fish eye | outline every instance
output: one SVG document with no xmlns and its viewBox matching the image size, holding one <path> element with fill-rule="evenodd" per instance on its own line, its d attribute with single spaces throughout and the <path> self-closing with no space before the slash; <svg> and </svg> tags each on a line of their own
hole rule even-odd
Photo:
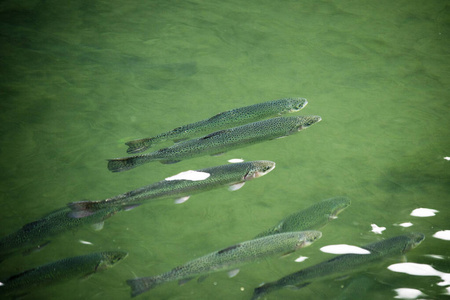
<svg viewBox="0 0 450 300">
<path fill-rule="evenodd" d="M 263 168 L 262 171 L 262 172 L 266 172 L 272 168 L 269 166 L 267 166 Z"/>
<path fill-rule="evenodd" d="M 309 126 L 313 124 L 315 122 L 311 119 L 307 121 L 304 125 L 305 126 Z"/>
</svg>

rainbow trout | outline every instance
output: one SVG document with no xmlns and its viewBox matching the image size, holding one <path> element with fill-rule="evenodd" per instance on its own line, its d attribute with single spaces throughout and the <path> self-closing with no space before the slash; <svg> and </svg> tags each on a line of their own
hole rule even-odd
<svg viewBox="0 0 450 300">
<path fill-rule="evenodd" d="M 262 259 L 273 255 L 290 253 L 300 248 L 306 247 L 321 237 L 321 232 L 317 231 L 305 231 L 301 232 L 289 232 L 260 238 L 240 243 L 212 253 L 188 262 L 175 268 L 168 272 L 152 277 L 145 277 L 127 280 L 127 284 L 131 286 L 132 291 L 131 293 L 132 297 L 136 296 L 148 290 L 167 282 L 178 280 L 182 283 L 195 277 L 204 275 L 215 272 L 235 269 L 242 265 Z"/>
<path fill-rule="evenodd" d="M 107 252 L 92 253 L 87 255 L 67 258 L 53 262 L 27 270 L 19 274 L 14 275 L 4 280 L 1 280 L 0 295 L 7 295 L 19 292 L 27 291 L 30 289 L 45 285 L 45 286 L 66 280 L 88 276 L 94 273 L 104 270 L 111 267 L 123 259 L 127 256 L 127 252 L 119 251 L 111 251 Z"/>
<path fill-rule="evenodd" d="M 424 240 L 425 236 L 421 233 L 412 233 L 398 236 L 363 246 L 363 248 L 372 252 L 366 255 L 356 254 L 346 254 L 337 256 L 331 259 L 304 269 L 286 276 L 276 281 L 267 283 L 255 289 L 252 299 L 255 300 L 271 292 L 287 287 L 301 288 L 311 283 L 315 280 L 321 280 L 357 272 L 367 268 L 370 263 L 390 257 L 403 254 L 419 245 Z"/>
<path fill-rule="evenodd" d="M 351 201 L 346 197 L 335 197 L 321 201 L 305 209 L 292 214 L 283 219 L 275 226 L 257 235 L 256 237 L 260 237 L 284 232 L 308 230 L 318 229 L 326 225 L 330 221 L 337 218 L 338 214 L 350 205 Z"/>
<path fill-rule="evenodd" d="M 102 229 L 104 220 L 110 217 L 121 210 L 117 207 L 108 208 L 97 211 L 89 217 L 82 220 L 71 218 L 68 214 L 72 211 L 67 207 L 62 208 L 54 211 L 38 220 L 27 224 L 18 230 L 0 239 L 0 262 L 15 252 L 21 251 L 25 253 L 40 249 L 49 243 L 49 239 L 54 237 L 69 230 L 73 230 L 85 225 L 94 225 L 96 229 Z"/>
<path fill-rule="evenodd" d="M 161 149 L 152 153 L 122 158 L 110 159 L 108 163 L 108 169 L 113 172 L 118 172 L 128 170 L 151 161 L 158 160 L 164 163 L 175 163 L 183 160 L 209 154 L 213 155 L 220 154 L 232 149 L 244 147 L 253 144 L 290 135 L 303 129 L 307 128 L 321 120 L 320 116 L 299 116 L 297 117 L 279 117 L 252 123 L 228 129 L 215 132 L 205 136 L 176 144 L 170 147 Z"/>
<path fill-rule="evenodd" d="M 191 194 L 205 191 L 227 185 L 231 185 L 230 190 L 238 190 L 246 181 L 263 176 L 275 168 L 275 162 L 261 160 L 223 165 L 192 171 L 186 171 L 158 182 L 152 184 L 108 199 L 97 201 L 82 201 L 69 203 L 68 205 L 73 211 L 71 216 L 76 218 L 88 216 L 100 209 L 116 207 L 121 207 L 125 209 L 129 209 L 141 204 L 150 199 L 173 197 L 178 198 L 175 202 L 180 203 L 186 201 Z"/>
<path fill-rule="evenodd" d="M 241 125 L 248 123 L 283 114 L 299 111 L 307 105 L 307 100 L 303 98 L 286 98 L 252 105 L 231 110 L 220 113 L 210 118 L 193 123 L 178 127 L 172 130 L 153 137 L 135 140 L 125 143 L 129 147 L 127 153 L 138 153 L 146 150 L 156 144 L 170 139 L 176 142 L 204 134 L 213 131 Z"/>
</svg>

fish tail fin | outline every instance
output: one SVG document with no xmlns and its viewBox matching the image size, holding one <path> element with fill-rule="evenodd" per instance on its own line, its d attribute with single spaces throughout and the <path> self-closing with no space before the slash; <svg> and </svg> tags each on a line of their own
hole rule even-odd
<svg viewBox="0 0 450 300">
<path fill-rule="evenodd" d="M 254 289 L 254 292 L 252 296 L 251 300 L 255 300 L 259 299 L 266 294 L 267 294 L 266 290 L 264 286 L 265 285 L 258 287 Z"/>
<path fill-rule="evenodd" d="M 275 291 L 283 287 L 283 286 L 278 285 L 276 282 L 268 282 L 270 283 L 265 283 L 258 287 L 254 289 L 254 292 L 252 297 L 251 300 L 254 300 L 259 299 L 265 295 L 273 291 Z"/>
<path fill-rule="evenodd" d="M 120 172 L 128 170 L 136 167 L 149 161 L 153 159 L 148 155 L 141 155 L 139 156 L 134 156 L 121 158 L 111 159 L 108 160 L 108 169 L 113 172 Z"/>
<path fill-rule="evenodd" d="M 143 278 L 130 279 L 125 282 L 131 287 L 131 296 L 134 297 L 159 285 L 160 283 L 156 278 L 152 277 L 141 277 Z"/>
<path fill-rule="evenodd" d="M 139 153 L 144 151 L 148 149 L 152 146 L 153 140 L 153 138 L 145 138 L 143 139 L 139 139 L 130 141 L 125 143 L 129 148 L 127 149 L 127 153 L 133 154 L 134 153 Z"/>
<path fill-rule="evenodd" d="M 89 216 L 95 213 L 99 210 L 101 209 L 101 208 L 98 201 L 79 201 L 75 202 L 68 203 L 68 207 L 73 211 L 69 212 L 69 216 L 73 218 L 81 218 Z"/>
</svg>

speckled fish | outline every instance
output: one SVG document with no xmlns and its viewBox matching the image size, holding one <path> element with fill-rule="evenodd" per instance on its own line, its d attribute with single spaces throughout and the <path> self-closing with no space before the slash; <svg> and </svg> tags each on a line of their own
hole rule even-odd
<svg viewBox="0 0 450 300">
<path fill-rule="evenodd" d="M 321 201 L 303 210 L 293 213 L 282 220 L 275 226 L 257 235 L 256 237 L 260 237 L 284 232 L 309 230 L 318 229 L 326 225 L 330 221 L 337 218 L 338 214 L 350 205 L 351 201 L 346 197 L 335 197 Z"/>
<path fill-rule="evenodd" d="M 95 229 L 102 229 L 104 220 L 110 217 L 119 211 L 121 209 L 116 207 L 99 210 L 87 218 L 80 220 L 75 219 L 67 215 L 72 211 L 68 207 L 64 207 L 54 211 L 38 220 L 27 224 L 18 230 L 0 239 L 0 262 L 13 253 L 21 251 L 25 254 L 34 250 L 40 249 L 49 243 L 50 238 L 54 237 L 69 230 L 73 230 L 85 225 L 93 225 Z"/>
<path fill-rule="evenodd" d="M 306 247 L 321 237 L 321 232 L 317 231 L 304 231 L 302 232 L 291 232 L 279 234 L 243 242 L 209 254 L 186 263 L 175 268 L 168 272 L 152 277 L 145 277 L 127 280 L 127 284 L 130 285 L 132 290 L 131 295 L 136 296 L 163 283 L 178 280 L 182 283 L 198 276 L 203 276 L 207 274 L 215 272 L 235 269 L 245 264 L 269 257 L 273 255 L 290 253 L 300 248 Z"/>
<path fill-rule="evenodd" d="M 231 190 L 236 190 L 242 187 L 246 181 L 263 176 L 275 168 L 275 162 L 260 160 L 262 161 L 254 161 L 230 164 L 206 168 L 194 171 L 188 171 L 166 178 L 167 179 L 152 184 L 108 199 L 97 201 L 85 201 L 73 202 L 68 204 L 73 211 L 71 216 L 77 218 L 87 216 L 93 213 L 99 209 L 109 208 L 117 206 L 126 209 L 130 209 L 151 199 L 158 199 L 170 197 L 177 198 L 176 202 L 179 203 L 186 201 L 192 194 L 201 192 L 224 186 L 229 185 Z"/>
<path fill-rule="evenodd" d="M 215 132 L 200 138 L 190 140 L 176 144 L 170 147 L 166 148 L 147 154 L 109 160 L 108 167 L 109 171 L 118 172 L 128 170 L 151 161 L 158 160 L 163 163 L 174 163 L 183 160 L 209 154 L 211 155 L 220 154 L 232 149 L 244 147 L 253 144 L 290 135 L 303 129 L 307 128 L 321 120 L 320 116 L 300 116 L 296 117 L 279 117 L 252 123 L 228 129 Z"/>
<path fill-rule="evenodd" d="M 361 247 L 371 252 L 368 254 L 346 254 L 337 256 L 331 259 L 304 269 L 286 276 L 276 281 L 267 283 L 255 289 L 252 300 L 255 300 L 269 293 L 285 287 L 297 288 L 301 288 L 315 281 L 341 276 L 357 272 L 368 268 L 370 263 L 398 255 L 399 256 L 416 247 L 424 240 L 425 236 L 421 233 L 412 233 L 398 236 L 370 244 Z"/>
<path fill-rule="evenodd" d="M 176 142 L 221 129 L 237 126 L 275 116 L 298 111 L 307 106 L 307 100 L 303 98 L 287 98 L 276 100 L 252 105 L 231 110 L 220 113 L 210 118 L 193 123 L 178 127 L 172 130 L 153 137 L 135 140 L 125 143 L 129 147 L 127 153 L 138 153 L 146 150 L 156 144 L 168 140 L 172 140 Z"/>
<path fill-rule="evenodd" d="M 66 280 L 85 277 L 111 267 L 123 259 L 127 256 L 127 252 L 119 251 L 109 251 L 105 252 L 93 253 L 86 255 L 67 258 L 53 262 L 30 269 L 1 281 L 0 291 L 0 295 L 8 295 L 16 293 L 23 293 L 33 288 L 45 285 L 46 286 Z"/>
</svg>

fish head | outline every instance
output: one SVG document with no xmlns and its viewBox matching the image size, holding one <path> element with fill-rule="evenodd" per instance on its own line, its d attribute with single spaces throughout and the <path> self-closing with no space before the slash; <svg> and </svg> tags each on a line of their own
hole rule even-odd
<svg viewBox="0 0 450 300">
<path fill-rule="evenodd" d="M 269 161 L 253 161 L 247 173 L 246 173 L 243 178 L 245 182 L 246 181 L 263 176 L 267 174 L 272 171 L 275 167 L 275 162 Z"/>
<path fill-rule="evenodd" d="M 298 249 L 309 246 L 310 245 L 314 242 L 322 237 L 322 233 L 319 231 L 313 230 L 309 230 L 311 231 L 305 231 L 299 232 L 298 239 L 298 241 L 296 245 L 296 249 Z"/>
<path fill-rule="evenodd" d="M 338 218 L 337 217 L 337 215 L 349 206 L 350 206 L 351 202 L 351 201 L 349 198 L 345 197 L 337 197 L 332 199 L 332 203 L 331 214 L 330 212 L 329 218 L 330 220 Z"/>
<path fill-rule="evenodd" d="M 289 113 L 296 112 L 304 108 L 308 103 L 306 99 L 304 98 L 288 98 L 287 100 L 286 98 L 287 104 L 287 110 Z"/>
<path fill-rule="evenodd" d="M 297 118 L 297 120 L 296 129 L 299 131 L 303 129 L 305 129 L 321 121 L 323 119 L 319 116 L 301 116 Z"/>
<path fill-rule="evenodd" d="M 402 252 L 405 253 L 410 250 L 416 247 L 425 239 L 425 235 L 421 233 L 411 233 L 409 234 L 408 235 L 409 240 L 406 244 Z"/>
</svg>

